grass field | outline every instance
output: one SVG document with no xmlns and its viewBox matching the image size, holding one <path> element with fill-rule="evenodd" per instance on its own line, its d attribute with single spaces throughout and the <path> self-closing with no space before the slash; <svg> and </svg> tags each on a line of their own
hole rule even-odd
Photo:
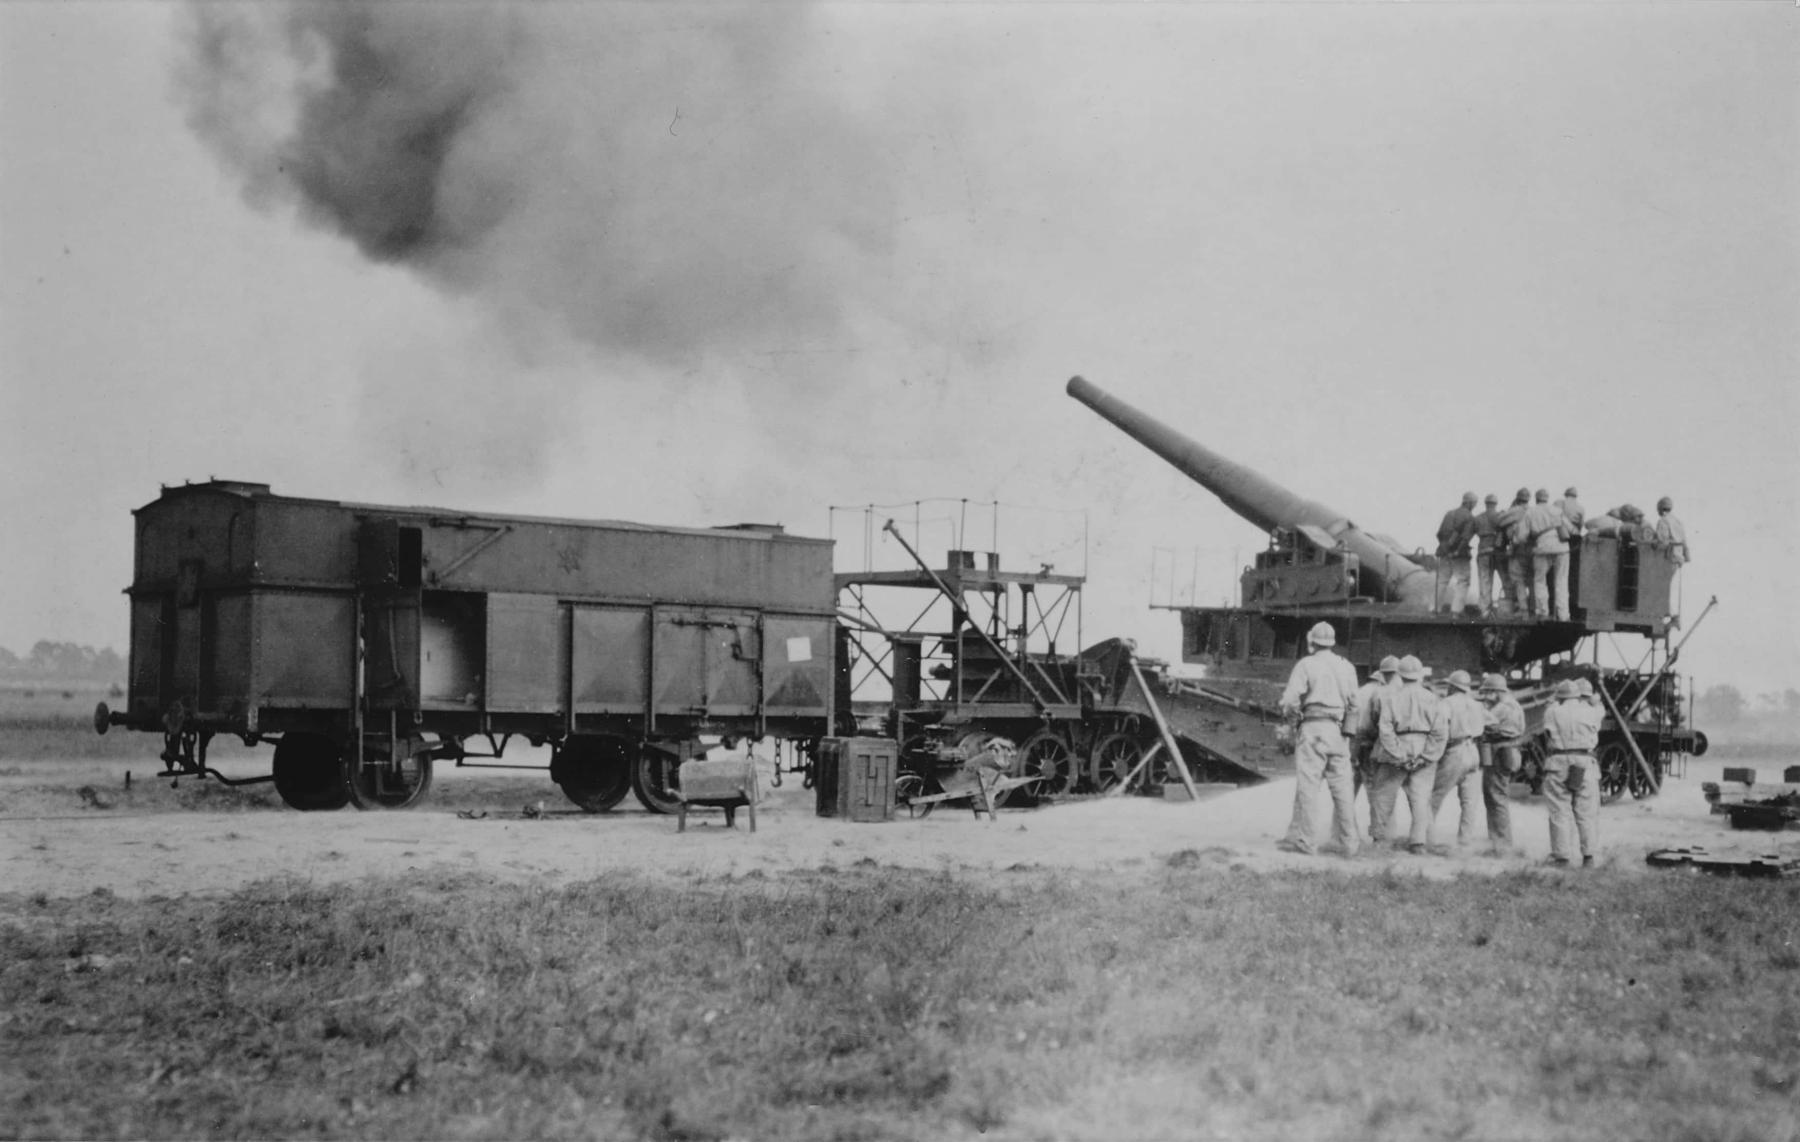
<svg viewBox="0 0 1800 1142">
<path fill-rule="evenodd" d="M 6 898 L 0 906 L 0 1134 L 63 1137 L 461 1137 L 798 1138 L 1391 1138 L 1796 1139 L 1800 1130 L 1800 884 L 1702 878 L 1514 875 L 1434 883 L 1410 877 L 1256 876 L 1192 851 L 1125 881 L 1022 870 L 980 883 L 870 867 L 677 886 L 630 879 L 546 891 L 457 877 L 320 890 L 301 883 L 260 883 L 228 897 L 160 900 Z"/>
</svg>

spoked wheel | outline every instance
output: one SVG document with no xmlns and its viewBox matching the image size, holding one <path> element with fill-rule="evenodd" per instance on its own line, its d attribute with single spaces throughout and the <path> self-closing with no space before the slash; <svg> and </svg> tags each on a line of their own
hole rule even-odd
<svg viewBox="0 0 1800 1142">
<path fill-rule="evenodd" d="M 1065 791 L 1072 785 L 1075 770 L 1073 750 L 1064 736 L 1054 731 L 1040 730 L 1019 746 L 1010 776 L 1030 778 L 1030 783 L 1004 790 L 994 798 L 997 805 L 1031 803 Z"/>
<path fill-rule="evenodd" d="M 1651 780 L 1637 764 L 1636 759 L 1630 756 L 1629 746 L 1622 743 L 1617 743 L 1619 748 L 1627 755 L 1627 788 L 1633 798 L 1640 800 L 1655 796 L 1658 790 Z M 1652 750 L 1645 750 L 1646 760 L 1653 767 L 1659 766 L 1659 759 Z"/>
<path fill-rule="evenodd" d="M 909 806 L 909 814 L 913 812 L 909 804 L 916 798 L 923 797 L 942 792 L 942 787 L 933 779 L 920 773 L 903 773 L 895 778 L 895 796 L 896 804 Z M 937 805 L 933 803 L 922 806 L 923 815 L 928 815 Z"/>
<path fill-rule="evenodd" d="M 350 801 L 360 810 L 409 808 L 423 799 L 430 787 L 432 779 L 432 760 L 428 753 L 422 751 L 411 753 L 394 761 L 383 759 L 367 759 L 359 766 L 354 759 L 346 758 L 344 768 Z"/>
<path fill-rule="evenodd" d="M 1135 734 L 1116 733 L 1101 738 L 1090 753 L 1090 774 L 1094 786 L 1103 791 L 1117 786 L 1129 778 L 1144 753 Z"/>
<path fill-rule="evenodd" d="M 1602 803 L 1610 803 L 1616 800 L 1628 790 L 1632 776 L 1642 776 L 1634 773 L 1635 764 L 1628 748 L 1620 741 L 1610 741 L 1601 744 L 1596 752 L 1599 775 L 1599 789 Z"/>
<path fill-rule="evenodd" d="M 613 809 L 632 788 L 631 744 L 621 738 L 593 735 L 578 735 L 567 738 L 555 751 L 551 764 L 551 777 L 567 798 L 586 812 L 597 813 Z"/>
<path fill-rule="evenodd" d="M 1174 774 L 1168 760 L 1168 751 L 1165 743 L 1159 739 L 1153 742 L 1145 749 L 1143 756 L 1146 760 L 1136 790 L 1156 795 L 1161 795 L 1161 788 L 1173 778 Z"/>
<path fill-rule="evenodd" d="M 341 751 L 337 744 L 321 734 L 290 733 L 282 736 L 276 745 L 273 761 L 274 781 L 278 794 L 287 805 L 300 811 L 320 811 L 341 809 L 350 800 L 350 794 L 341 763 Z"/>
<path fill-rule="evenodd" d="M 643 806 L 653 813 L 673 814 L 679 811 L 681 802 L 677 795 L 680 760 L 677 755 L 646 744 L 638 752 L 631 769 L 631 790 Z"/>
</svg>

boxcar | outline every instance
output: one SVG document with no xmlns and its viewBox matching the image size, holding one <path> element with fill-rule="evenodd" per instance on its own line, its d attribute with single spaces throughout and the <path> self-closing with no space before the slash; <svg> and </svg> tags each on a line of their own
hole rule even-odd
<svg viewBox="0 0 1800 1142">
<path fill-rule="evenodd" d="M 426 793 L 434 760 L 499 756 L 513 736 L 553 745 L 551 776 L 571 799 L 588 810 L 610 809 L 629 789 L 654 811 L 673 808 L 672 773 L 702 734 L 813 740 L 831 733 L 836 689 L 832 544 L 761 525 L 690 529 L 335 502 L 273 495 L 266 484 L 218 481 L 168 488 L 137 512 L 127 707 L 97 711 L 97 725 L 163 732 L 171 771 L 206 773 L 206 741 L 220 732 L 274 745 L 272 780 L 284 801 L 299 809 L 409 805 Z"/>
</svg>

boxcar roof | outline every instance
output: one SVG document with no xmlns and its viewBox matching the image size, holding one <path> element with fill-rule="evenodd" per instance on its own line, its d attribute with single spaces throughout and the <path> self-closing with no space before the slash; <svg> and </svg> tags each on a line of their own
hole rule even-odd
<svg viewBox="0 0 1800 1142">
<path fill-rule="evenodd" d="M 466 521 L 514 522 L 558 526 L 713 536 L 725 533 L 756 539 L 778 539 L 789 542 L 831 545 L 831 540 L 790 534 L 779 524 L 739 524 L 708 527 L 688 527 L 645 524 L 627 521 L 552 517 L 447 509 L 427 506 L 399 506 L 287 496 L 272 493 L 270 485 L 244 481 L 212 479 L 206 482 L 164 486 L 158 499 L 135 510 L 133 514 L 153 508 L 166 500 L 198 494 L 235 496 L 243 499 L 341 508 L 348 511 Z"/>
</svg>

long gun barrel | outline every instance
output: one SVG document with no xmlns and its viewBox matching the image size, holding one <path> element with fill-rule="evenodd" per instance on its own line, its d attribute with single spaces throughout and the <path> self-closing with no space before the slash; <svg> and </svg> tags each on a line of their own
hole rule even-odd
<svg viewBox="0 0 1800 1142">
<path fill-rule="evenodd" d="M 1313 500 L 1304 499 L 1252 469 L 1223 457 L 1077 376 L 1069 380 L 1066 392 L 1219 497 L 1232 511 L 1263 531 L 1307 525 L 1323 529 L 1359 560 L 1363 575 L 1362 589 L 1378 597 L 1431 609 L 1435 594 L 1435 578 L 1401 552 L 1356 527 L 1345 515 Z"/>
</svg>

